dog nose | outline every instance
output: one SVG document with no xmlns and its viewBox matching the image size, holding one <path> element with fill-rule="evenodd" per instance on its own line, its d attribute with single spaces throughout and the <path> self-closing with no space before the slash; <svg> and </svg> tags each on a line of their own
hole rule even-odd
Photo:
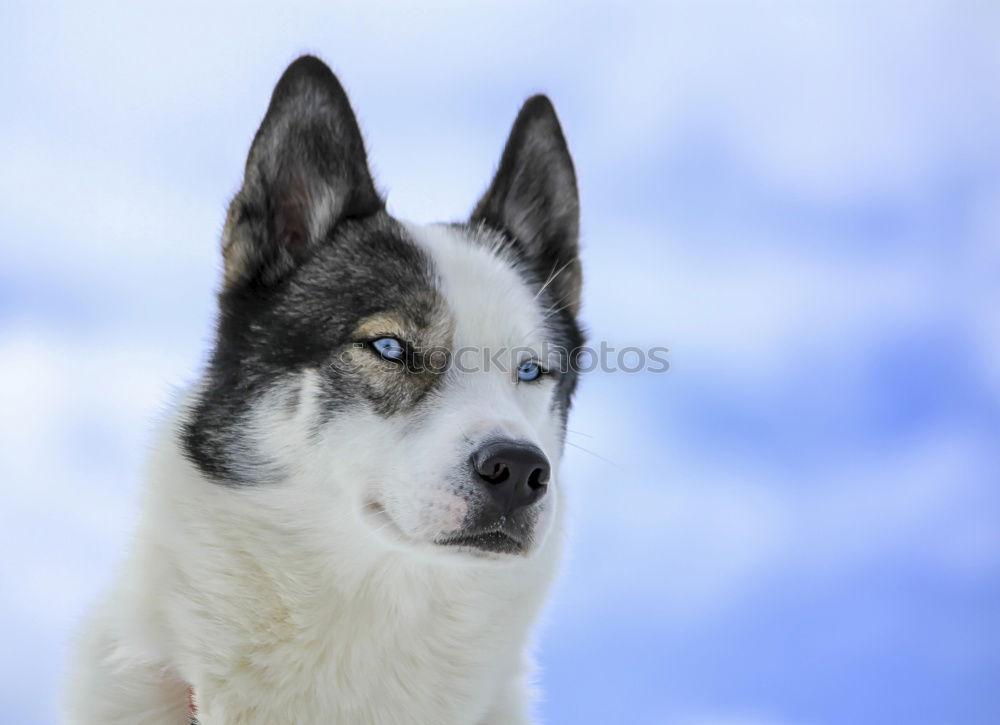
<svg viewBox="0 0 1000 725">
<path fill-rule="evenodd" d="M 489 444 L 479 449 L 472 456 L 473 467 L 483 486 L 505 515 L 536 502 L 545 494 L 550 475 L 549 463 L 542 451 L 535 446 L 513 441 L 502 441 Z"/>
</svg>

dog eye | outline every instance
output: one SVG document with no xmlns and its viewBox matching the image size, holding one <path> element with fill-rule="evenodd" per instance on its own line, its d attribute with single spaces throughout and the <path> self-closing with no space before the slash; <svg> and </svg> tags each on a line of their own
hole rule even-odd
<svg viewBox="0 0 1000 725">
<path fill-rule="evenodd" d="M 518 366 L 517 374 L 518 380 L 525 382 L 530 382 L 539 378 L 543 371 L 539 363 L 532 361 L 525 361 Z"/>
<path fill-rule="evenodd" d="M 372 346 L 377 353 L 384 359 L 392 361 L 402 361 L 405 356 L 405 344 L 396 338 L 388 337 L 382 337 L 371 342 Z"/>
</svg>

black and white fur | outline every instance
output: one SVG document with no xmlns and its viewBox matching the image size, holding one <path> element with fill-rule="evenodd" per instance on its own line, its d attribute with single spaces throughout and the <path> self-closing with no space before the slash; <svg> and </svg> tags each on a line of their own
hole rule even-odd
<svg viewBox="0 0 1000 725">
<path fill-rule="evenodd" d="M 65 706 L 70 724 L 186 724 L 190 687 L 201 724 L 352 723 L 514 724 L 530 722 L 528 639 L 561 551 L 562 491 L 558 468 L 576 375 L 570 363 L 582 343 L 579 324 L 578 200 L 573 166 L 553 107 L 543 95 L 530 98 L 519 113 L 492 183 L 467 222 L 418 227 L 389 217 L 371 178 L 357 122 L 341 85 L 321 60 L 303 56 L 283 73 L 250 151 L 242 188 L 231 203 L 223 236 L 225 267 L 214 350 L 202 378 L 180 397 L 156 441 L 148 472 L 141 524 L 123 572 L 80 636 Z M 540 450 L 552 468 L 543 497 L 499 518 L 473 463 L 478 450 L 499 440 Z M 405 340 L 409 350 L 511 349 L 546 350 L 548 374 L 520 383 L 509 368 L 463 372 L 383 359 L 369 344 L 378 336 Z"/>
</svg>

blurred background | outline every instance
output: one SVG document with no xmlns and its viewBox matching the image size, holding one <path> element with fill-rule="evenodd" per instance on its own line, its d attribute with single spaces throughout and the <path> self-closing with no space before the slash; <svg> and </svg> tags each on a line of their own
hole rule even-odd
<svg viewBox="0 0 1000 725">
<path fill-rule="evenodd" d="M 677 725 L 982 724 L 1000 722 L 1000 23 L 997 2 L 780 2 L 498 3 L 4 3 L 0 12 L 0 634 L 0 710 L 6 723 L 52 723 L 69 634 L 110 578 L 129 540 L 150 432 L 172 393 L 197 373 L 211 333 L 222 216 L 275 80 L 301 51 L 316 52 L 334 67 L 352 97 L 389 210 L 414 222 L 463 218 L 486 185 L 519 104 L 532 92 L 549 92 L 561 116 L 581 180 L 586 318 L 594 342 L 671 348 L 669 374 L 587 374 L 572 418 L 564 480 L 572 495 L 573 548 L 539 637 L 544 722 Z"/>
</svg>

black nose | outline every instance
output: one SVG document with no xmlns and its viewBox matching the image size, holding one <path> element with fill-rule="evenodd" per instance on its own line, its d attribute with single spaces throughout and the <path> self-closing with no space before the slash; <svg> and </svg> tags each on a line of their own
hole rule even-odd
<svg viewBox="0 0 1000 725">
<path fill-rule="evenodd" d="M 482 485 L 500 508 L 502 513 L 507 514 L 536 502 L 545 494 L 550 475 L 550 466 L 543 452 L 533 445 L 511 441 L 502 441 L 489 444 L 476 451 L 472 457 L 473 467 Z"/>
</svg>

